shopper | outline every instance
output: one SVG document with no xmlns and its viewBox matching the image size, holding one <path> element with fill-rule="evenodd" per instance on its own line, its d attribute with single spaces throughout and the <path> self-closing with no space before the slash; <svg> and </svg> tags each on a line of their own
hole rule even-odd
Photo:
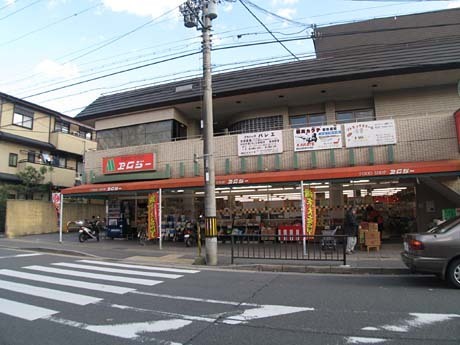
<svg viewBox="0 0 460 345">
<path fill-rule="evenodd" d="M 357 220 L 356 217 L 356 208 L 354 207 L 350 207 L 347 211 L 345 215 L 344 226 L 344 232 L 346 236 L 347 234 L 347 242 L 346 253 L 349 254 L 354 252 L 354 249 L 357 242 L 358 226 Z"/>
</svg>

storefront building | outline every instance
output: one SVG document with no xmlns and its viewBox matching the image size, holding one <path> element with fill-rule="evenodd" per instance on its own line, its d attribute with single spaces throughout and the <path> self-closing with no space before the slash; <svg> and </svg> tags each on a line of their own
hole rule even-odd
<svg viewBox="0 0 460 345">
<path fill-rule="evenodd" d="M 460 205 L 460 164 L 458 122 L 460 103 L 458 88 L 460 77 L 460 38 L 440 30 L 425 39 L 415 39 L 411 30 L 401 30 L 399 25 L 417 26 L 421 15 L 430 23 L 444 24 L 445 30 L 450 30 L 453 21 L 460 25 L 460 10 L 450 10 L 402 17 L 401 21 L 381 20 L 362 23 L 361 31 L 374 25 L 388 29 L 388 42 L 383 46 L 378 43 L 380 33 L 366 35 L 366 49 L 357 49 L 349 36 L 336 51 L 329 49 L 327 36 L 317 32 L 315 43 L 318 58 L 215 75 L 213 79 L 214 97 L 216 188 L 218 227 L 258 232 L 265 228 L 277 228 L 301 223 L 301 183 L 314 192 L 317 231 L 343 223 L 344 208 L 357 205 L 359 219 L 378 223 L 383 239 L 400 238 L 404 232 L 425 230 L 433 219 L 451 216 Z M 68 197 L 103 197 L 133 229 L 145 221 L 149 193 L 162 189 L 162 225 L 167 230 L 186 220 L 197 220 L 203 212 L 203 162 L 193 157 L 202 156 L 200 80 L 194 79 L 101 97 L 79 114 L 77 119 L 95 127 L 97 132 L 98 149 L 85 154 L 85 184 L 62 191 Z M 344 32 L 346 25 L 328 28 L 324 32 Z"/>
</svg>

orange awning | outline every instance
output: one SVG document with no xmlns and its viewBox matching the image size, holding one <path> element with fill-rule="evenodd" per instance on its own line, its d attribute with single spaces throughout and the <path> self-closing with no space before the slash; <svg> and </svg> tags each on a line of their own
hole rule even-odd
<svg viewBox="0 0 460 345">
<path fill-rule="evenodd" d="M 328 180 L 356 178 L 391 177 L 400 177 L 425 174 L 454 173 L 460 172 L 460 160 L 442 160 L 444 161 L 412 162 L 366 166 L 300 170 L 238 174 L 233 174 L 220 176 L 216 176 L 216 185 L 236 185 L 270 183 L 308 181 Z M 204 180 L 202 176 L 198 177 L 132 182 L 97 184 L 86 184 L 61 190 L 64 195 L 99 194 L 133 191 L 144 191 L 175 188 L 204 187 Z"/>
</svg>

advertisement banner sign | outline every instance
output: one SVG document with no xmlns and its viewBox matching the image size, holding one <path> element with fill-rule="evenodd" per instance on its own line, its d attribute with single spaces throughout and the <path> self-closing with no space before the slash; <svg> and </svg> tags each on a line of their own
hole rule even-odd
<svg viewBox="0 0 460 345">
<path fill-rule="evenodd" d="M 56 212 L 57 218 L 57 222 L 58 228 L 60 225 L 60 210 L 61 198 L 61 194 L 59 193 L 52 193 L 52 201 Z"/>
<path fill-rule="evenodd" d="M 158 233 L 159 225 L 159 192 L 155 192 L 148 195 L 148 227 L 147 231 L 148 239 L 153 239 L 158 238 L 159 232 Z"/>
<path fill-rule="evenodd" d="M 272 131 L 242 134 L 238 135 L 238 156 L 246 156 L 261 155 L 281 153 L 283 152 L 282 131 L 278 130 L 276 131 Z"/>
<path fill-rule="evenodd" d="M 314 189 L 309 188 L 304 185 L 302 193 L 302 199 L 304 210 L 305 235 L 310 236 L 314 236 L 316 231 L 316 206 L 315 193 Z"/>
<path fill-rule="evenodd" d="M 305 151 L 329 149 L 342 148 L 342 129 L 341 125 L 330 125 L 328 126 L 317 126 L 313 127 L 297 128 L 293 130 L 294 136 L 294 151 Z"/>
<path fill-rule="evenodd" d="M 155 162 L 155 153 L 147 153 L 145 154 L 129 155 L 123 156 L 111 157 L 107 157 L 103 158 L 103 174 L 108 174 L 129 173 L 141 171 L 151 171 L 156 169 Z"/>
<path fill-rule="evenodd" d="M 395 144 L 397 143 L 395 125 L 395 121 L 391 119 L 389 120 L 370 121 L 366 122 L 350 123 L 344 125 L 345 141 L 346 147 L 351 148 L 356 147 L 373 146 Z"/>
</svg>

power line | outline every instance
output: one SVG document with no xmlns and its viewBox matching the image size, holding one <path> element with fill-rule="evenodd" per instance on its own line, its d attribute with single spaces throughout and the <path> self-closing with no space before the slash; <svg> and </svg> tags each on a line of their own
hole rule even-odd
<svg viewBox="0 0 460 345">
<path fill-rule="evenodd" d="M 296 59 L 299 60 L 296 55 L 292 52 L 275 36 L 270 30 L 246 5 L 243 0 L 239 0 L 239 1 L 253 17 L 257 20 L 278 43 L 287 51 Z"/>
<path fill-rule="evenodd" d="M 68 20 L 93 9 L 100 6 L 101 5 L 100 1 L 98 4 L 87 8 L 81 11 L 60 19 L 56 21 L 36 29 L 28 32 L 13 39 L 0 43 L 0 47 L 10 44 L 29 36 L 33 34 L 44 30 L 58 24 Z"/>
<path fill-rule="evenodd" d="M 0 16 L 0 21 L 12 16 L 40 2 L 44 0 L 37 0 L 15 11 L 10 13 L 8 15 L 1 17 Z M 13 2 L 1 8 L 0 9 L 0 10 L 9 6 L 15 3 Z"/>
</svg>

